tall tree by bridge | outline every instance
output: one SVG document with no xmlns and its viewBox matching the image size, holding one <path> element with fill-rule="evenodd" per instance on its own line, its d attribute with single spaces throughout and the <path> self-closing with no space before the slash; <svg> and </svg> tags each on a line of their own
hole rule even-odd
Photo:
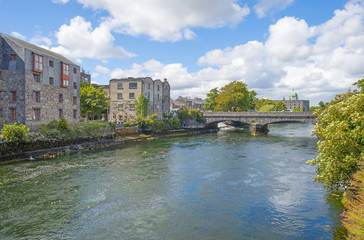
<svg viewBox="0 0 364 240">
<path fill-rule="evenodd" d="M 255 96 L 257 95 L 255 91 L 249 91 L 246 84 L 242 82 L 238 81 L 233 81 L 220 89 L 220 91 L 216 88 L 212 89 L 207 96 L 207 101 L 206 99 L 207 104 L 205 104 L 205 110 L 211 110 L 225 112 L 231 111 L 236 112 L 241 112 L 246 111 L 250 109 L 254 109 Z"/>
</svg>

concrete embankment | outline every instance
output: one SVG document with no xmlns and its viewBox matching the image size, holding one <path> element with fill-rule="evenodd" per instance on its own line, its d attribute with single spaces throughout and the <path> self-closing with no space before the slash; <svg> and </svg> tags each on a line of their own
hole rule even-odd
<svg viewBox="0 0 364 240">
<path fill-rule="evenodd" d="M 31 159 L 39 159 L 52 158 L 66 153 L 91 150 L 97 148 L 101 148 L 114 145 L 125 144 L 136 142 L 144 140 L 149 140 L 162 137 L 173 137 L 193 135 L 216 132 L 216 129 L 181 129 L 168 131 L 159 133 L 143 132 L 137 129 L 124 128 L 122 129 L 117 129 L 116 133 L 98 138 L 86 137 L 81 137 L 69 139 L 47 139 L 37 140 L 32 142 L 19 144 L 1 144 L 0 149 L 0 164 L 4 164 L 14 162 L 23 161 Z"/>
</svg>

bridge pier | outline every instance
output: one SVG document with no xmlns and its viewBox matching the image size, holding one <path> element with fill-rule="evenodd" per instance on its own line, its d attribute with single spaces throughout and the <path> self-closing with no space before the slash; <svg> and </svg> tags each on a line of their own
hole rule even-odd
<svg viewBox="0 0 364 240">
<path fill-rule="evenodd" d="M 251 130 L 252 128 L 251 134 L 254 136 L 264 135 L 268 133 L 269 132 L 268 125 L 268 124 L 263 125 L 259 123 L 255 123 L 251 125 Z"/>
</svg>

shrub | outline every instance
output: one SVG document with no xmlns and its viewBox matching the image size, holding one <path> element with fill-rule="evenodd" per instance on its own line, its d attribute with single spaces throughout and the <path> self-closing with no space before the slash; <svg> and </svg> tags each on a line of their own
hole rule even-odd
<svg viewBox="0 0 364 240">
<path fill-rule="evenodd" d="M 152 120 L 147 119 L 139 117 L 138 119 L 137 117 L 137 126 L 142 129 L 146 129 L 150 127 L 153 122 Z"/>
<path fill-rule="evenodd" d="M 153 121 L 158 115 L 159 114 L 154 114 L 150 115 L 149 119 Z"/>
<path fill-rule="evenodd" d="M 29 140 L 29 129 L 24 125 L 23 124 L 17 125 L 16 121 L 13 125 L 9 125 L 5 124 L 1 132 L 6 141 L 13 143 L 17 143 L 28 142 Z"/>
<path fill-rule="evenodd" d="M 70 129 L 69 125 L 65 118 L 63 116 L 58 123 L 57 125 L 57 129 L 63 132 Z"/>
<path fill-rule="evenodd" d="M 129 119 L 128 118 L 124 124 L 124 127 L 131 127 L 132 125 Z"/>
</svg>

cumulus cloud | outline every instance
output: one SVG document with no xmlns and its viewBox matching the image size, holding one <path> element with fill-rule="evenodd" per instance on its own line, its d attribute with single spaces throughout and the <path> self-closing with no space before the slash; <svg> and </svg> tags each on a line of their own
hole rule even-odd
<svg viewBox="0 0 364 240">
<path fill-rule="evenodd" d="M 130 69 L 115 69 L 111 72 L 111 76 L 117 78 L 133 76 L 150 76 L 154 78 L 167 78 L 171 85 L 173 99 L 180 95 L 205 97 L 207 92 L 214 87 L 220 87 L 234 80 L 242 81 L 248 84 L 248 88 L 257 91 L 260 97 L 267 97 L 271 99 L 281 99 L 287 96 L 293 87 L 298 93 L 301 99 L 308 99 L 312 100 L 311 104 L 316 104 L 321 100 L 328 101 L 338 93 L 346 91 L 355 81 L 363 77 L 364 73 L 364 0 L 349 1 L 342 10 L 336 10 L 332 18 L 320 25 L 310 27 L 305 20 L 291 17 L 287 17 L 280 19 L 274 24 L 269 27 L 269 34 L 265 42 L 251 41 L 238 46 L 212 50 L 199 58 L 197 63 L 202 67 L 198 72 L 189 72 L 187 68 L 181 64 L 164 64 L 156 60 L 151 60 L 141 64 L 134 64 Z"/>
<path fill-rule="evenodd" d="M 192 39 L 196 34 L 190 29 L 194 27 L 214 28 L 238 24 L 250 13 L 250 9 L 246 6 L 241 6 L 238 0 L 188 0 L 180 1 L 158 0 L 136 0 L 132 1 L 124 0 L 77 0 L 86 7 L 105 10 L 111 15 L 105 22 L 109 27 L 118 32 L 135 36 L 142 34 L 150 36 L 151 39 L 159 41 L 177 41 L 183 39 Z"/>
<path fill-rule="evenodd" d="M 52 0 L 53 3 L 65 4 L 69 2 L 69 0 Z"/>
<path fill-rule="evenodd" d="M 88 22 L 82 17 L 79 16 L 72 18 L 69 25 L 62 25 L 56 33 L 57 43 L 61 45 L 60 47 L 52 48 L 62 54 L 67 55 L 72 52 L 73 57 L 82 58 L 102 59 L 111 58 L 122 58 L 135 56 L 135 54 L 128 52 L 122 47 L 113 45 L 114 39 L 107 24 L 100 24 L 98 28 L 93 29 L 90 22 Z"/>
<path fill-rule="evenodd" d="M 111 71 L 107 68 L 100 65 L 97 65 L 95 71 L 96 69 L 96 72 L 104 74 L 109 74 L 110 72 Z"/>
<path fill-rule="evenodd" d="M 253 8 L 255 12 L 259 18 L 265 17 L 267 13 L 268 12 L 272 10 L 280 10 L 284 9 L 292 3 L 295 1 L 293 0 L 257 0 L 258 3 L 253 7 Z"/>
<path fill-rule="evenodd" d="M 11 35 L 16 38 L 23 40 L 26 40 L 26 37 L 23 35 L 17 32 L 12 32 Z"/>
</svg>

